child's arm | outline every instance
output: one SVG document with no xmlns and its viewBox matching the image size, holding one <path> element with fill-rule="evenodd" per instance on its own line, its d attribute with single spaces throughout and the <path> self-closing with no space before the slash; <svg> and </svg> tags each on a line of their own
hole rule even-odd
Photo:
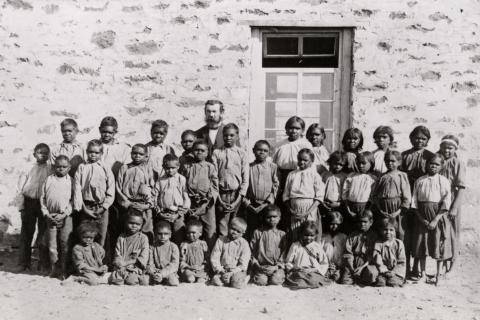
<svg viewBox="0 0 480 320">
<path fill-rule="evenodd" d="M 26 173 L 21 173 L 18 180 L 16 194 L 16 204 L 19 211 L 22 212 L 24 209 L 24 199 L 23 190 L 28 179 L 28 174 Z"/>
<path fill-rule="evenodd" d="M 103 207 L 105 212 L 108 212 L 109 207 L 113 204 L 115 197 L 115 179 L 113 174 L 110 168 L 104 168 L 106 173 L 106 179 L 107 177 L 106 184 L 107 187 L 105 197 L 102 207 Z"/>
<path fill-rule="evenodd" d="M 218 174 L 217 170 L 215 166 L 213 166 L 211 171 L 210 172 L 209 176 L 210 182 L 210 195 L 214 200 L 215 202 L 218 197 L 219 191 L 219 185 Z"/>
<path fill-rule="evenodd" d="M 179 266 L 180 270 L 183 270 L 190 269 L 190 267 L 188 263 L 186 262 L 187 244 L 184 242 L 182 242 L 180 246 L 179 255 L 180 253 L 180 262 Z"/>
<path fill-rule="evenodd" d="M 249 165 L 248 161 L 246 161 L 247 156 L 243 151 L 239 151 L 239 155 L 241 159 L 241 176 L 242 180 L 240 184 L 240 192 L 239 192 L 241 200 L 244 196 L 245 198 L 248 189 L 249 181 Z"/>
<path fill-rule="evenodd" d="M 81 182 L 82 173 L 84 166 L 83 162 L 79 167 L 78 167 L 73 180 L 73 210 L 80 211 L 81 211 L 84 206 L 83 203 L 82 189 Z"/>
<path fill-rule="evenodd" d="M 253 234 L 252 238 L 250 242 L 251 254 L 251 262 L 252 266 L 259 266 L 259 263 L 257 259 L 258 255 L 258 243 L 260 235 L 260 232 L 257 230 L 255 230 Z"/>
<path fill-rule="evenodd" d="M 279 182 L 277 166 L 273 164 L 272 165 L 272 191 L 268 198 L 266 200 L 268 203 L 273 204 L 275 203 L 275 199 L 276 199 L 279 188 Z"/>
<path fill-rule="evenodd" d="M 225 271 L 222 265 L 221 264 L 220 259 L 222 251 L 222 241 L 219 237 L 216 242 L 212 251 L 210 258 L 210 262 L 214 273 L 224 273 Z"/>
<path fill-rule="evenodd" d="M 51 215 L 47 208 L 46 203 L 46 182 L 48 181 L 48 177 L 47 179 L 43 184 L 41 188 L 40 197 L 40 205 L 41 211 L 44 217 L 50 222 L 55 222 L 54 218 L 53 220 L 53 215 Z"/>
<path fill-rule="evenodd" d="M 176 244 L 172 243 L 173 244 L 172 249 L 172 253 L 170 258 L 170 262 L 162 269 L 161 273 L 162 277 L 165 277 L 178 271 L 179 267 L 179 250 Z"/>
<path fill-rule="evenodd" d="M 291 245 L 289 250 L 286 256 L 285 261 L 285 268 L 287 272 L 291 271 L 294 267 L 293 263 L 296 255 L 296 243 L 295 243 Z"/>
<path fill-rule="evenodd" d="M 353 241 L 353 237 L 348 237 L 345 244 L 345 248 L 343 257 L 344 259 L 344 263 L 345 267 L 349 269 L 349 271 L 353 274 L 355 270 L 354 265 Z"/>
<path fill-rule="evenodd" d="M 457 215 L 460 208 L 461 207 L 464 195 L 466 186 L 466 170 L 465 166 L 463 162 L 459 162 L 458 169 L 453 185 L 455 187 L 456 193 L 455 191 L 453 202 L 450 208 L 449 215 L 453 217 Z"/>
<path fill-rule="evenodd" d="M 127 196 L 123 193 L 122 188 L 123 184 L 124 176 L 127 170 L 127 165 L 122 165 L 122 166 L 119 171 L 117 178 L 116 185 L 116 195 L 115 200 L 118 204 L 124 208 L 128 208 L 131 204 Z"/>
<path fill-rule="evenodd" d="M 154 275 L 157 269 L 156 268 L 153 256 L 153 247 L 150 247 L 149 250 L 149 257 L 146 269 L 146 273 L 150 275 Z"/>
<path fill-rule="evenodd" d="M 397 262 L 395 266 L 391 271 L 402 278 L 404 278 L 406 273 L 406 255 L 404 245 L 402 241 L 397 240 L 398 246 L 397 252 L 396 254 Z"/>
<path fill-rule="evenodd" d="M 408 180 L 408 176 L 404 173 L 400 171 L 400 185 L 401 193 L 402 205 L 401 203 L 402 211 L 404 212 L 410 208 L 412 201 L 412 197 L 410 184 Z"/>
<path fill-rule="evenodd" d="M 141 247 L 140 251 L 136 257 L 134 264 L 142 270 L 145 270 L 147 266 L 149 259 L 149 247 L 148 238 L 146 235 L 142 234 L 140 247 Z M 178 253 L 178 248 L 177 251 Z"/>
<path fill-rule="evenodd" d="M 374 248 L 373 257 L 373 262 L 374 264 L 377 268 L 380 274 L 384 274 L 389 271 L 388 269 L 383 262 L 383 260 L 381 254 L 381 243 L 376 243 Z"/>
</svg>

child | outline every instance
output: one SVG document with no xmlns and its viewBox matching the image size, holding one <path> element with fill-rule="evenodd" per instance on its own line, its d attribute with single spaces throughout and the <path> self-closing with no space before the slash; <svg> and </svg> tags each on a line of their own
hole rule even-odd
<svg viewBox="0 0 480 320">
<path fill-rule="evenodd" d="M 341 203 L 341 198 L 343 186 L 344 182 L 347 177 L 347 175 L 343 170 L 346 164 L 346 155 L 341 151 L 334 151 L 330 156 L 328 160 L 329 170 L 322 174 L 322 180 L 325 185 L 325 190 L 324 203 L 323 207 L 326 211 L 339 210 Z"/>
<path fill-rule="evenodd" d="M 37 160 L 27 174 L 21 174 L 18 185 L 18 195 L 19 201 L 18 206 L 21 216 L 21 225 L 18 272 L 20 272 L 31 269 L 31 255 L 32 249 L 31 245 L 36 227 L 38 228 L 37 237 L 40 248 L 40 263 L 39 267 L 46 267 L 48 260 L 48 254 L 45 245 L 42 241 L 46 227 L 46 223 L 41 210 L 40 197 L 42 187 L 45 181 L 52 171 L 51 165 L 47 161 L 49 157 L 50 150 L 47 144 L 42 143 L 35 145 L 33 156 Z"/>
<path fill-rule="evenodd" d="M 78 127 L 77 122 L 73 119 L 67 118 L 60 123 L 63 140 L 60 145 L 52 149 L 51 153 L 50 158 L 52 164 L 55 163 L 56 158 L 60 155 L 65 155 L 69 159 L 71 167 L 69 174 L 74 177 L 76 171 L 80 163 L 84 163 L 84 156 L 85 152 L 82 146 L 76 139 L 78 132 Z"/>
<path fill-rule="evenodd" d="M 86 220 L 92 220 L 98 222 L 100 229 L 98 242 L 104 247 L 107 233 L 107 228 L 109 220 L 108 210 L 114 201 L 115 191 L 115 182 L 113 174 L 110 168 L 105 165 L 101 159 L 103 152 L 103 145 L 101 141 L 97 140 L 92 140 L 88 142 L 86 153 L 87 153 L 87 162 L 80 164 L 74 178 L 74 182 L 73 209 L 80 212 L 79 217 L 80 222 Z"/>
<path fill-rule="evenodd" d="M 210 283 L 215 286 L 221 286 L 225 285 L 239 289 L 244 288 L 246 284 L 246 273 L 251 256 L 251 253 L 248 242 L 242 237 L 246 230 L 247 224 L 242 218 L 235 217 L 229 222 L 228 236 L 220 236 L 217 240 L 211 254 L 210 260 L 214 275 Z"/>
<path fill-rule="evenodd" d="M 209 247 L 212 248 L 215 240 L 216 232 L 215 202 L 218 196 L 218 175 L 215 166 L 211 163 L 206 161 L 208 154 L 208 144 L 203 140 L 196 140 L 193 145 L 193 151 L 194 161 L 185 164 L 181 173 L 185 176 L 186 180 L 187 190 L 188 195 L 191 201 L 191 214 L 189 218 L 199 219 L 203 224 L 205 232 L 205 239 Z"/>
<path fill-rule="evenodd" d="M 302 224 L 307 220 L 316 222 L 318 231 L 322 230 L 318 209 L 319 204 L 323 201 L 324 193 L 324 185 L 321 178 L 316 171 L 311 167 L 314 160 L 314 155 L 311 149 L 300 149 L 298 156 L 298 169 L 289 173 L 287 178 L 283 195 L 283 199 L 290 215 L 289 220 L 290 224 L 289 231 L 290 241 L 294 242 L 299 240 L 299 230 Z M 321 231 L 318 236 L 321 237 Z"/>
<path fill-rule="evenodd" d="M 165 221 L 171 224 L 173 232 L 173 242 L 180 244 L 184 238 L 184 217 L 190 206 L 190 200 L 187 193 L 185 176 L 178 174 L 179 163 L 176 155 L 168 154 L 164 156 L 163 163 L 163 174 L 156 183 L 155 189 L 158 196 L 156 206 L 156 219 L 160 221 Z"/>
<path fill-rule="evenodd" d="M 299 151 L 304 148 L 311 149 L 312 147 L 311 143 L 306 139 L 302 137 L 305 129 L 305 123 L 303 119 L 294 115 L 286 121 L 285 127 L 286 135 L 289 137 L 276 145 L 272 161 L 278 166 L 280 188 L 280 192 L 282 192 L 285 185 L 286 180 L 289 173 L 297 168 L 297 156 Z"/>
<path fill-rule="evenodd" d="M 322 237 L 321 244 L 327 256 L 329 263 L 329 267 L 327 272 L 326 277 L 336 282 L 340 279 L 340 272 L 343 266 L 343 258 L 347 236 L 343 233 L 339 231 L 341 225 L 343 221 L 343 217 L 341 213 L 337 211 L 331 211 L 327 213 L 328 229 L 327 233 L 323 234 Z"/>
<path fill-rule="evenodd" d="M 340 279 L 340 284 L 351 284 L 358 283 L 366 285 L 370 285 L 375 282 L 376 272 L 376 267 L 371 264 L 373 256 L 374 245 L 377 239 L 377 233 L 371 229 L 373 222 L 373 213 L 368 209 L 367 209 L 357 216 L 358 229 L 349 236 L 346 241 L 345 248 L 343 273 Z"/>
<path fill-rule="evenodd" d="M 63 155 L 56 156 L 54 167 L 55 173 L 47 177 L 42 187 L 40 197 L 41 209 L 47 225 L 47 229 L 46 236 L 48 245 L 51 268 L 50 276 L 62 278 L 66 276 L 67 270 L 66 266 L 67 262 L 69 240 L 72 230 L 72 222 L 71 218 L 72 208 L 72 179 L 68 174 L 70 170 L 70 163 L 67 156 Z"/>
<path fill-rule="evenodd" d="M 108 283 L 108 267 L 102 263 L 105 256 L 105 252 L 102 246 L 93 241 L 99 232 L 97 223 L 90 221 L 85 221 L 77 227 L 77 231 L 80 241 L 81 242 L 73 247 L 72 260 L 75 271 L 74 272 L 73 280 L 81 283 L 85 283 L 89 285 L 106 284 Z"/>
<path fill-rule="evenodd" d="M 148 237 L 141 232 L 143 221 L 143 213 L 135 208 L 130 207 L 127 214 L 125 228 L 125 232 L 120 235 L 117 240 L 113 262 L 113 271 L 109 279 L 109 284 L 120 285 L 124 284 L 129 285 L 148 285 L 148 277 L 145 273 L 149 259 L 149 252 Z"/>
<path fill-rule="evenodd" d="M 302 225 L 301 232 L 301 240 L 294 242 L 290 248 L 285 261 L 285 265 L 287 273 L 286 281 L 286 285 L 294 289 L 316 288 L 330 284 L 330 280 L 325 277 L 328 267 L 328 259 L 322 247 L 318 242 L 314 241 L 318 235 L 317 225 L 312 221 L 307 221 Z"/>
<path fill-rule="evenodd" d="M 255 161 L 250 163 L 249 172 L 249 184 L 246 197 L 244 199 L 244 205 L 246 208 L 247 229 L 246 236 L 247 239 L 251 239 L 254 230 L 258 228 L 262 220 L 261 213 L 264 208 L 270 204 L 273 204 L 275 201 L 279 185 L 277 173 L 277 166 L 273 163 L 266 160 L 270 150 L 270 144 L 265 140 L 260 140 L 255 143 L 253 150 L 255 157 Z"/>
<path fill-rule="evenodd" d="M 153 239 L 153 233 L 152 210 L 154 206 L 154 198 L 153 193 L 154 185 L 152 168 L 148 166 L 146 162 L 147 156 L 147 147 L 142 144 L 135 144 L 132 148 L 131 155 L 132 163 L 122 165 L 117 178 L 116 187 L 117 195 L 116 199 L 120 213 L 121 221 L 123 221 L 129 208 L 133 207 L 142 212 L 144 221 L 142 230 L 149 238 L 150 244 Z M 116 238 L 120 232 L 119 231 L 114 235 L 109 236 Z"/>
<path fill-rule="evenodd" d="M 124 143 L 119 142 L 115 137 L 118 131 L 118 125 L 117 121 L 114 117 L 108 116 L 102 119 L 99 129 L 100 133 L 100 140 L 102 144 L 103 149 L 102 158 L 101 158 L 106 167 L 111 169 L 116 178 L 119 170 L 123 164 L 128 162 L 129 158 L 130 150 L 130 146 Z"/>
<path fill-rule="evenodd" d="M 306 135 L 307 140 L 312 144 L 312 151 L 314 152 L 315 158 L 314 164 L 318 167 L 322 166 L 326 167 L 329 157 L 329 153 L 324 145 L 324 141 L 326 138 L 325 129 L 317 123 L 313 123 L 315 124 L 311 124 L 307 130 Z"/>
<path fill-rule="evenodd" d="M 352 172 L 345 180 L 342 191 L 342 199 L 344 202 L 346 210 L 346 214 L 344 218 L 344 230 L 347 234 L 353 231 L 355 222 L 355 217 L 361 214 L 364 210 L 370 206 L 370 201 L 377 178 L 371 173 L 374 163 L 373 155 L 369 152 L 364 152 L 356 155 L 356 165 L 358 172 Z"/>
<path fill-rule="evenodd" d="M 280 209 L 276 205 L 270 204 L 264 210 L 265 222 L 263 228 L 255 230 L 250 244 L 252 254 L 251 263 L 253 271 L 253 282 L 257 285 L 264 286 L 268 284 L 275 285 L 282 285 L 285 279 L 283 259 L 287 249 L 286 237 L 286 233 L 277 228 L 281 215 Z"/>
<path fill-rule="evenodd" d="M 377 150 L 374 151 L 373 154 L 375 160 L 375 164 L 373 169 L 373 173 L 379 178 L 383 173 L 387 172 L 387 168 L 384 161 L 385 152 L 387 152 L 394 142 L 394 137 L 392 128 L 388 126 L 380 126 L 374 131 L 373 135 L 374 141 L 377 146 Z"/>
<path fill-rule="evenodd" d="M 405 265 L 406 261 L 405 251 L 403 241 L 395 238 L 396 229 L 398 229 L 396 220 L 392 218 L 384 218 L 381 224 L 382 236 L 382 240 L 375 243 L 373 258 L 373 262 L 377 268 L 378 272 L 375 285 L 379 287 L 389 286 L 394 287 L 402 287 L 404 282 L 406 271 Z"/>
<path fill-rule="evenodd" d="M 192 130 L 186 130 L 182 133 L 181 138 L 181 144 L 184 150 L 182 154 L 179 158 L 180 166 L 180 172 L 182 172 L 185 165 L 189 164 L 193 162 L 194 162 L 193 147 L 194 143 L 196 139 L 196 135 L 194 131 Z M 208 149 L 208 145 L 207 143 L 207 147 Z"/>
<path fill-rule="evenodd" d="M 420 272 L 418 280 L 421 280 L 425 275 L 425 267 L 426 257 L 429 256 L 437 261 L 437 272 L 435 278 L 435 283 L 438 283 L 440 268 L 444 261 L 452 258 L 453 254 L 453 247 L 452 242 L 454 238 L 453 229 L 447 214 L 451 204 L 451 188 L 449 180 L 438 173 L 444 162 L 443 156 L 439 154 L 434 154 L 431 158 L 427 160 L 427 175 L 420 177 L 415 183 L 412 198 L 412 208 L 416 209 L 417 222 L 415 232 L 415 236 L 413 245 L 415 261 L 415 268 L 420 261 Z"/>
<path fill-rule="evenodd" d="M 155 182 L 163 173 L 163 160 L 164 156 L 168 154 L 175 155 L 174 149 L 169 145 L 165 143 L 165 139 L 168 133 L 169 125 L 163 120 L 155 120 L 151 125 L 151 141 L 146 144 L 148 151 L 148 164 L 153 168 L 155 175 Z"/>
<path fill-rule="evenodd" d="M 342 139 L 342 143 L 344 151 L 347 157 L 347 164 L 345 170 L 348 173 L 355 172 L 359 172 L 357 165 L 356 158 L 358 154 L 362 151 L 364 140 L 363 135 L 360 129 L 356 128 L 350 128 L 346 130 Z"/>
<path fill-rule="evenodd" d="M 165 221 L 160 221 L 156 224 L 155 231 L 155 242 L 150 248 L 150 253 L 147 271 L 150 276 L 150 282 L 155 285 L 160 284 L 164 284 L 170 286 L 178 286 L 179 281 L 177 272 L 179 268 L 179 251 L 178 246 L 170 241 L 172 233 L 171 227 L 169 223 Z"/>
<path fill-rule="evenodd" d="M 217 170 L 219 182 L 219 197 L 217 201 L 217 210 L 216 215 L 217 231 L 220 236 L 227 236 L 227 227 L 231 219 L 236 216 L 238 210 L 243 198 L 246 194 L 248 187 L 248 164 L 245 152 L 236 145 L 238 138 L 239 130 L 236 124 L 230 123 L 223 127 L 224 146 L 222 148 L 213 150 L 212 161 Z"/>
<path fill-rule="evenodd" d="M 411 191 L 407 175 L 406 173 L 398 170 L 401 162 L 401 154 L 397 151 L 388 150 L 385 154 L 384 159 L 385 164 L 388 171 L 381 176 L 377 183 L 373 193 L 373 197 L 376 208 L 379 215 L 376 216 L 376 226 L 380 227 L 379 223 L 385 218 L 392 218 L 396 220 L 397 231 L 396 229 L 397 238 L 403 241 L 405 232 L 404 229 L 406 221 L 404 221 L 408 210 L 411 204 Z"/>
<path fill-rule="evenodd" d="M 200 239 L 202 232 L 202 223 L 198 220 L 192 219 L 187 223 L 186 232 L 186 237 L 187 241 L 182 243 L 180 247 L 180 276 L 182 281 L 190 283 L 196 282 L 197 283 L 204 283 L 208 278 L 206 270 L 209 253 L 208 247 L 206 242 Z M 208 153 L 208 147 L 207 149 L 207 155 Z"/>
<path fill-rule="evenodd" d="M 441 140 L 439 153 L 443 155 L 445 159 L 444 164 L 439 173 L 444 176 L 449 180 L 451 185 L 452 203 L 449 213 L 450 219 L 451 217 L 455 233 L 452 264 L 458 254 L 460 242 L 459 240 L 460 236 L 461 210 L 462 208 L 462 201 L 466 186 L 466 170 L 464 162 L 457 157 L 456 152 L 459 146 L 459 141 L 457 137 L 453 135 L 446 135 Z"/>
</svg>

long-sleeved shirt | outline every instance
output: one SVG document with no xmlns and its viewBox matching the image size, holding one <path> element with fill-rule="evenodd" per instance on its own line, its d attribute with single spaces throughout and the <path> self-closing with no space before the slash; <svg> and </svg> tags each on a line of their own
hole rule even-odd
<svg viewBox="0 0 480 320">
<path fill-rule="evenodd" d="M 343 264 L 343 259 L 345 247 L 347 236 L 343 233 L 337 233 L 334 235 L 327 233 L 322 235 L 321 244 L 327 256 L 328 260 L 330 264 L 334 263 L 337 267 L 341 267 Z"/>
<path fill-rule="evenodd" d="M 131 149 L 129 145 L 125 143 L 120 142 L 116 139 L 110 144 L 103 144 L 103 148 L 102 161 L 106 167 L 111 169 L 115 177 L 117 176 L 118 172 L 123 164 L 130 162 L 130 155 Z M 87 159 L 87 157 L 84 158 Z"/>
<path fill-rule="evenodd" d="M 148 158 L 147 162 L 159 176 L 163 174 L 163 159 L 166 154 L 170 154 L 175 155 L 175 151 L 172 146 L 165 143 L 160 143 L 162 144 L 156 145 L 151 141 L 146 144 L 148 153 Z"/>
<path fill-rule="evenodd" d="M 295 170 L 289 173 L 286 182 L 283 194 L 283 201 L 286 201 L 290 199 L 297 198 L 314 199 L 319 201 L 323 201 L 325 192 L 325 187 L 323 182 L 321 178 L 314 168 L 311 167 L 304 170 Z"/>
<path fill-rule="evenodd" d="M 100 161 L 80 164 L 74 178 L 73 209 L 79 211 L 80 211 L 85 201 L 90 201 L 101 205 L 106 211 L 113 204 L 115 196 L 115 180 L 111 169 Z"/>
<path fill-rule="evenodd" d="M 385 151 L 381 149 L 378 149 L 373 152 L 374 161 L 374 165 L 373 172 L 377 177 L 380 177 L 383 173 L 387 172 L 387 168 L 384 159 L 385 155 Z"/>
<path fill-rule="evenodd" d="M 412 197 L 412 208 L 418 208 L 418 202 L 434 202 L 438 203 L 441 202 L 441 209 L 445 210 L 449 210 L 451 205 L 451 188 L 449 180 L 443 176 L 439 174 L 432 175 L 434 176 L 426 175 L 422 176 L 415 182 Z"/>
<path fill-rule="evenodd" d="M 73 265 L 77 274 L 82 274 L 88 272 L 88 267 L 100 268 L 103 264 L 103 259 L 105 255 L 105 251 L 101 245 L 95 242 L 94 242 L 89 246 L 85 246 L 81 244 L 75 245 L 72 252 L 72 259 Z"/>
<path fill-rule="evenodd" d="M 443 165 L 439 173 L 447 178 L 450 182 L 452 189 L 452 193 L 461 188 L 466 188 L 466 170 L 464 162 L 459 159 L 455 155 L 450 158 L 445 160 Z"/>
<path fill-rule="evenodd" d="M 17 187 L 18 191 L 17 192 L 19 199 L 18 204 L 18 209 L 21 210 L 24 208 L 24 197 L 35 199 L 39 199 L 41 194 L 41 190 L 44 183 L 47 178 L 53 171 L 51 165 L 47 163 L 41 164 L 35 163 L 29 171 L 29 172 L 20 176 Z"/>
<path fill-rule="evenodd" d="M 279 181 L 277 173 L 277 166 L 271 162 L 265 161 L 261 163 L 254 162 L 250 163 L 249 168 L 249 184 L 247 192 L 246 198 L 252 201 L 262 202 L 267 201 L 270 203 L 274 203 L 279 186 Z"/>
<path fill-rule="evenodd" d="M 219 180 L 219 188 L 220 192 L 225 191 L 237 191 L 238 189 L 240 195 L 245 196 L 248 188 L 249 174 L 247 159 L 245 152 L 237 146 L 235 146 L 228 148 L 222 147 L 222 148 L 214 150 L 212 156 L 212 163 L 216 166 Z"/>
<path fill-rule="evenodd" d="M 394 240 L 379 242 L 375 243 L 373 256 L 373 260 L 375 264 L 379 269 L 384 266 L 390 271 L 402 278 L 404 278 L 406 273 L 406 256 L 403 241 L 396 239 L 392 239 Z"/>
<path fill-rule="evenodd" d="M 315 157 L 314 160 L 314 164 L 318 166 L 321 165 L 326 166 L 327 164 L 328 159 L 330 155 L 330 154 L 327 149 L 324 145 L 323 145 L 316 147 L 312 147 L 312 151 L 313 151 Z"/>
<path fill-rule="evenodd" d="M 118 175 L 116 184 L 117 198 L 117 202 L 121 204 L 127 201 L 143 202 L 153 207 L 154 203 L 154 187 L 153 172 L 150 166 L 145 163 L 137 165 L 130 163 L 129 164 L 123 165 L 120 170 Z"/>
<path fill-rule="evenodd" d="M 370 262 L 373 257 L 373 252 L 375 243 L 377 239 L 377 235 L 375 231 L 371 230 L 364 233 L 357 231 L 353 233 L 347 238 L 345 246 L 344 261 L 346 265 L 354 268 L 354 269 L 359 267 L 363 264 Z"/>
<path fill-rule="evenodd" d="M 256 261 L 260 266 L 274 266 L 283 263 L 285 252 L 287 248 L 286 235 L 284 231 L 277 229 L 256 229 L 253 234 L 250 244 L 252 255 L 252 261 Z"/>
<path fill-rule="evenodd" d="M 220 236 L 217 240 L 212 251 L 210 259 L 211 265 L 215 273 L 218 273 L 222 271 L 226 268 L 232 269 L 237 268 L 246 273 L 251 256 L 250 248 L 248 242 L 242 237 L 232 240 L 227 236 Z"/>
<path fill-rule="evenodd" d="M 351 173 L 345 180 L 342 191 L 342 199 L 348 201 L 355 202 L 364 203 L 369 201 L 376 182 L 376 177 L 371 174 L 357 173 Z"/>
<path fill-rule="evenodd" d="M 130 267 L 129 266 L 130 270 L 136 270 L 138 271 L 145 270 L 149 260 L 149 248 L 148 237 L 144 234 L 140 232 L 131 235 L 121 234 L 118 238 L 116 244 L 114 258 L 114 265 L 117 260 L 124 261 L 133 260 L 132 256 L 136 256 L 136 260 L 134 265 Z"/>
<path fill-rule="evenodd" d="M 322 246 L 317 242 L 313 241 L 305 246 L 300 242 L 297 241 L 292 244 L 287 255 L 285 262 L 287 266 L 291 264 L 291 267 L 296 269 L 309 268 L 315 268 L 320 274 L 325 275 L 328 269 L 328 259 L 324 251 Z"/>
<path fill-rule="evenodd" d="M 287 139 L 280 141 L 275 147 L 275 151 L 272 158 L 273 162 L 277 165 L 279 169 L 284 169 L 293 170 L 297 168 L 298 151 L 305 148 L 312 149 L 312 145 L 306 138 L 300 138 L 294 141 L 290 141 Z"/>
<path fill-rule="evenodd" d="M 376 200 L 400 197 L 402 202 L 401 201 L 401 206 L 407 209 L 410 208 L 411 202 L 411 191 L 409 183 L 407 173 L 397 170 L 394 171 L 388 172 L 382 175 L 377 182 L 374 190 L 372 196 Z"/>
<path fill-rule="evenodd" d="M 161 271 L 169 275 L 177 272 L 179 268 L 179 250 L 177 245 L 170 241 L 168 241 L 162 244 L 156 243 L 150 247 L 149 269 L 152 268 L 156 272 Z"/>
<path fill-rule="evenodd" d="M 59 177 L 54 174 L 48 176 L 45 182 L 42 187 L 40 199 L 41 208 L 43 215 L 54 214 L 65 214 L 70 215 L 72 211 L 73 191 L 73 187 L 72 178 L 68 175 L 63 177 Z"/>
<path fill-rule="evenodd" d="M 183 270 L 189 267 L 195 267 L 202 270 L 205 268 L 209 254 L 208 247 L 206 242 L 202 240 L 198 240 L 194 242 L 182 242 L 180 246 L 180 269 Z"/>
<path fill-rule="evenodd" d="M 71 143 L 62 142 L 58 146 L 51 149 L 50 158 L 52 164 L 55 163 L 56 158 L 60 155 L 64 155 L 68 157 L 70 162 L 71 168 L 69 174 L 73 177 L 79 165 L 84 162 L 85 151 L 81 144 L 76 141 L 72 141 Z"/>
<path fill-rule="evenodd" d="M 401 153 L 402 160 L 400 170 L 406 172 L 409 179 L 410 186 L 413 188 L 415 181 L 422 176 L 426 174 L 426 162 L 433 154 L 432 152 L 426 149 L 416 150 L 412 148 Z"/>
<path fill-rule="evenodd" d="M 164 175 L 158 180 L 155 186 L 157 197 L 157 207 L 169 209 L 172 206 L 174 206 L 186 208 L 190 208 L 191 203 L 188 195 L 186 185 L 186 178 L 178 173 L 171 177 Z"/>
<path fill-rule="evenodd" d="M 209 193 L 213 198 L 217 198 L 218 194 L 218 176 L 217 171 L 214 165 L 206 161 L 199 162 L 194 162 L 186 163 L 182 169 L 181 173 L 185 176 L 188 195 L 191 197 L 199 196 L 205 198 L 206 198 Z"/>
<path fill-rule="evenodd" d="M 327 171 L 322 175 L 322 180 L 325 185 L 325 194 L 324 199 L 333 202 L 337 202 L 341 201 L 341 197 L 342 193 L 343 185 L 347 176 L 346 172 L 334 173 Z"/>
</svg>

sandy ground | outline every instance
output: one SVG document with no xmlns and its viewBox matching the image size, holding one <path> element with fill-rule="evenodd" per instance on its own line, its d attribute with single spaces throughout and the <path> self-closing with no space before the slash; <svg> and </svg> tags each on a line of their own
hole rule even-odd
<svg viewBox="0 0 480 320">
<path fill-rule="evenodd" d="M 9 272 L 13 265 L 15 252 L 0 252 L 0 261 L 4 263 L 0 270 L 0 319 L 144 319 L 310 319 L 314 318 L 331 319 L 462 319 L 480 319 L 480 251 L 478 245 L 480 241 L 479 223 L 472 211 L 465 218 L 462 254 L 453 272 L 436 287 L 427 283 L 408 284 L 403 288 L 380 288 L 333 285 L 328 287 L 311 290 L 292 291 L 281 287 L 258 287 L 250 285 L 244 290 L 197 285 L 182 284 L 175 288 L 159 286 L 153 287 L 120 287 L 108 286 L 88 287 L 73 283 L 62 285 L 60 281 L 32 274 L 17 274 Z M 430 273 L 434 264 L 430 263 Z"/>
</svg>

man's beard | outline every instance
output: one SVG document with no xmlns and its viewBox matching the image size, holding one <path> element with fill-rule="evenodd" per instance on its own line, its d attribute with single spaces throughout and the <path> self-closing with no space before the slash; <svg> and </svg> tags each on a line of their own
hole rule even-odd
<svg viewBox="0 0 480 320">
<path fill-rule="evenodd" d="M 205 120 L 205 121 L 208 127 L 212 129 L 215 129 L 219 127 L 223 120 L 223 116 L 221 115 L 220 114 L 218 121 L 213 119 L 209 119 L 206 115 Z"/>
</svg>

